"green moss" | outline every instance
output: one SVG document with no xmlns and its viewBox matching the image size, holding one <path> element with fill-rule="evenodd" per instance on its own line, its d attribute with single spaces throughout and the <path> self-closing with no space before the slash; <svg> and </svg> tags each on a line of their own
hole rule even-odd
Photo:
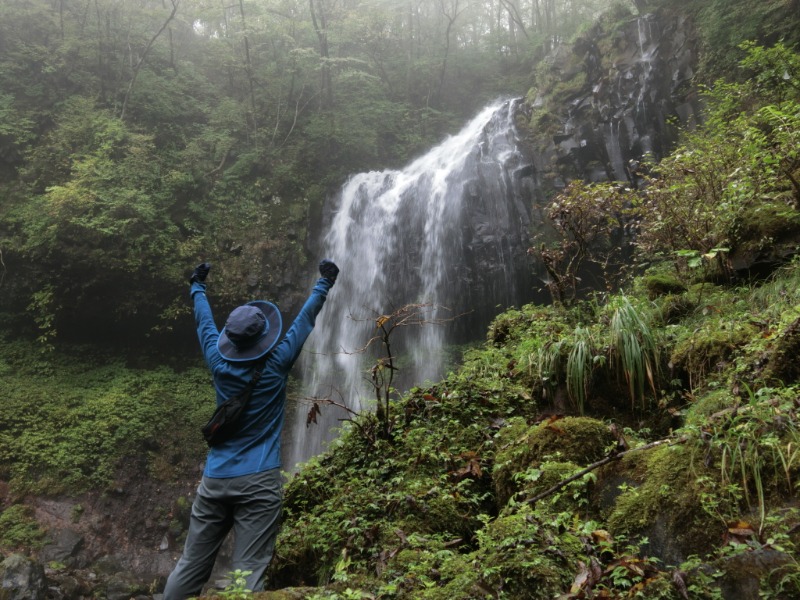
<svg viewBox="0 0 800 600">
<path fill-rule="evenodd" d="M 651 300 L 668 294 L 679 294 L 685 292 L 687 288 L 678 278 L 672 275 L 663 273 L 661 274 L 653 274 L 644 276 L 642 282 L 647 292 L 648 296 Z"/>
<path fill-rule="evenodd" d="M 550 599 L 567 589 L 575 576 L 574 567 L 583 547 L 580 539 L 568 531 L 562 531 L 552 523 L 541 520 L 527 507 L 522 507 L 518 512 L 500 516 L 486 526 L 479 536 L 480 548 L 467 557 L 468 569 L 456 574 L 454 578 L 440 587 L 425 592 L 421 597 L 433 600 L 449 600 L 453 598 L 479 598 L 501 596 L 521 600 Z"/>
<path fill-rule="evenodd" d="M 37 549 L 42 547 L 45 541 L 46 532 L 34 518 L 32 509 L 26 505 L 17 504 L 4 509 L 0 514 L 0 548 L 7 550 L 13 550 L 21 548 L 30 548 Z"/>
<path fill-rule="evenodd" d="M 688 408 L 686 418 L 686 424 L 701 426 L 707 422 L 708 417 L 721 411 L 732 407 L 739 403 L 739 399 L 731 395 L 729 391 L 725 389 L 716 389 L 704 394 L 696 399 Z"/>
<path fill-rule="evenodd" d="M 570 462 L 580 465 L 585 465 L 595 461 L 604 456 L 614 441 L 613 435 L 605 424 L 594 419 L 583 417 L 568 417 L 530 427 L 521 419 L 513 419 L 509 421 L 509 426 L 501 430 L 498 434 L 493 481 L 500 507 L 519 489 L 516 473 L 523 473 L 530 467 L 536 467 L 545 461 L 562 462 Z"/>
<path fill-rule="evenodd" d="M 762 249 L 780 239 L 800 234 L 800 213 L 783 202 L 763 202 L 758 204 L 737 222 L 733 227 L 734 243 L 737 248 L 744 246 L 754 249 Z"/>
<path fill-rule="evenodd" d="M 796 383 L 800 378 L 800 365 L 798 365 L 798 357 L 800 353 L 800 317 L 783 329 L 778 336 L 771 351 L 768 356 L 768 361 L 763 373 L 764 379 L 768 381 L 777 381 L 786 384 Z"/>
<path fill-rule="evenodd" d="M 690 315 L 697 306 L 696 302 L 690 298 L 688 294 L 668 294 L 657 299 L 657 303 L 660 308 L 663 321 L 670 326 L 681 322 L 681 320 Z"/>
<path fill-rule="evenodd" d="M 406 547 L 395 553 L 385 566 L 383 592 L 391 592 L 391 597 L 433 600 L 444 600 L 495 597 L 505 597 L 523 600 L 551 598 L 567 589 L 574 576 L 573 566 L 582 548 L 581 541 L 569 531 L 564 531 L 550 519 L 543 520 L 527 507 L 521 507 L 518 512 L 501 516 L 488 522 L 478 535 L 478 548 L 461 554 L 444 541 L 410 536 L 405 541 Z"/>
<path fill-rule="evenodd" d="M 453 583 L 462 579 L 464 574 L 469 572 L 470 566 L 467 558 L 437 539 L 427 540 L 415 536 L 407 540 L 407 547 L 400 550 L 387 563 L 383 575 L 386 582 L 384 590 L 392 589 L 399 598 L 418 598 L 425 594 L 429 598 L 436 597 L 435 589 L 450 583 L 452 589 L 458 585 Z M 470 578 L 465 578 L 466 589 L 472 584 Z M 465 598 L 469 596 L 465 593 L 454 597 Z"/>
<path fill-rule="evenodd" d="M 572 462 L 548 461 L 517 474 L 517 479 L 521 486 L 520 495 L 524 498 L 531 498 L 550 489 L 581 470 L 582 467 Z M 548 504 L 550 510 L 559 511 L 575 511 L 580 504 L 584 503 L 588 495 L 588 489 L 584 481 L 579 480 L 541 500 Z M 503 500 L 498 497 L 499 502 Z"/>
<path fill-rule="evenodd" d="M 701 451 L 688 444 L 673 446 L 663 446 L 626 460 L 626 468 L 641 485 L 629 487 L 617 499 L 613 510 L 608 519 L 608 527 L 615 536 L 624 536 L 648 538 L 647 548 L 668 559 L 679 560 L 691 553 L 700 554 L 707 551 L 717 543 L 724 530 L 722 522 L 707 510 L 705 493 L 711 482 L 719 482 L 720 476 L 719 471 L 704 467 Z M 735 512 L 732 507 L 715 506 L 719 512 Z"/>
<path fill-rule="evenodd" d="M 753 337 L 757 334 L 757 329 L 751 324 L 741 321 L 732 322 L 726 319 L 707 320 L 702 327 L 690 332 L 677 341 L 670 359 L 672 366 L 687 373 L 692 381 L 697 381 L 729 359 L 736 350 L 744 346 Z"/>
</svg>

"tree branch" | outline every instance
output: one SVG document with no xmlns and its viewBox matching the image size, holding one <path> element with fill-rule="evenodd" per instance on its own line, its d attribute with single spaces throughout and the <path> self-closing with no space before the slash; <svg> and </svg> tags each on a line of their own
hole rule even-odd
<svg viewBox="0 0 800 600">
<path fill-rule="evenodd" d="M 669 438 L 655 441 L 645 445 L 610 455 L 588 466 L 575 474 L 531 498 L 526 500 L 527 503 L 532 504 L 558 491 L 570 483 L 582 477 L 588 473 L 604 465 L 620 459 L 629 454 L 636 452 L 647 450 L 664 445 L 675 445 L 685 443 L 688 439 L 687 435 L 677 439 Z"/>
<path fill-rule="evenodd" d="M 171 0 L 173 9 L 170 14 L 156 34 L 149 41 L 134 67 L 133 75 L 126 91 L 121 109 L 120 120 L 124 120 L 126 113 L 127 107 L 133 87 L 146 57 L 156 40 L 163 32 L 167 28 L 177 12 L 179 6 L 180 0 Z"/>
</svg>

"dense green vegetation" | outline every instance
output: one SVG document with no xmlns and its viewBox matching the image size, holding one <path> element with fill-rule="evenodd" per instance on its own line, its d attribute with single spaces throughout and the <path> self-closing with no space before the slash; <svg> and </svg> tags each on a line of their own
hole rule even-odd
<svg viewBox="0 0 800 600">
<path fill-rule="evenodd" d="M 654 168 L 649 186 L 641 195 L 612 185 L 579 186 L 554 199 L 552 210 L 575 226 L 561 228 L 560 250 L 567 256 L 598 223 L 635 223 L 641 231 L 632 241 L 638 269 L 608 281 L 624 291 L 594 294 L 586 301 L 554 289 L 554 306 L 528 306 L 499 315 L 490 329 L 485 347 L 470 352 L 459 369 L 432 387 L 416 389 L 397 401 L 388 426 L 369 414 L 356 419 L 329 453 L 313 461 L 288 485 L 286 521 L 273 574 L 276 583 L 328 583 L 318 598 L 549 598 L 562 593 L 569 597 L 712 598 L 755 584 L 767 598 L 793 598 L 800 592 L 797 556 L 798 395 L 796 359 L 800 264 L 793 259 L 764 279 L 754 264 L 770 270 L 796 252 L 800 237 L 796 182 L 800 108 L 798 55 L 780 44 L 768 49 L 746 44 L 743 65 L 752 75 L 745 83 L 717 83 L 710 92 L 707 126 L 689 134 L 670 157 Z M 580 247 L 586 261 L 609 264 L 607 243 Z M 554 263 L 568 285 L 575 262 Z M 587 466 L 620 452 L 625 454 L 587 472 Z"/>
<path fill-rule="evenodd" d="M 313 585 L 309 598 L 345 598 L 721 598 L 724 591 L 755 585 L 767 599 L 800 595 L 797 506 L 800 315 L 800 57 L 792 40 L 792 1 L 726 2 L 692 0 L 704 47 L 707 112 L 703 128 L 684 133 L 680 146 L 660 164 L 644 164 L 645 190 L 574 182 L 547 207 L 555 235 L 537 251 L 548 258 L 553 305 L 516 307 L 496 317 L 483 343 L 441 382 L 393 398 L 386 410 L 353 418 L 329 452 L 309 462 L 286 488 L 286 520 L 270 575 L 273 587 Z M 22 500 L 30 494 L 76 494 L 113 489 L 122 474 L 170 484 L 185 477 L 204 450 L 196 426 L 207 416 L 208 374 L 190 358 L 151 368 L 172 346 L 147 356 L 100 349 L 100 341 L 126 346 L 146 333 L 153 338 L 188 317 L 183 284 L 187 264 L 204 257 L 223 264 L 216 285 L 222 304 L 238 300 L 245 289 L 283 290 L 289 263 L 306 263 L 305 239 L 327 190 L 353 171 L 399 163 L 420 151 L 486 100 L 511 90 L 523 94 L 552 34 L 575 32 L 596 4 L 540 2 L 423 2 L 409 17 L 407 2 L 371 2 L 269 0 L 219 6 L 204 2 L 33 2 L 0 4 L 0 305 L 3 311 L 0 356 L 4 411 L 0 414 L 0 479 L 9 491 L 0 519 L 1 551 L 40 548 L 46 535 Z M 588 269 L 606 284 L 589 294 L 581 282 Z M 625 19 L 633 7 L 621 2 L 608 18 Z"/>
<path fill-rule="evenodd" d="M 217 264 L 222 302 L 232 303 L 248 290 L 259 289 L 271 297 L 287 297 L 286 282 L 305 265 L 309 232 L 318 221 L 322 200 L 351 173 L 404 163 L 456 128 L 487 101 L 526 89 L 532 62 L 546 51 L 554 35 L 568 35 L 599 10 L 600 0 L 586 0 L 565 6 L 550 0 L 535 3 L 505 2 L 358 0 L 252 0 L 223 4 L 198 0 L 140 1 L 35 0 L 0 4 L 0 230 L 3 258 L 3 307 L 15 314 L 26 313 L 46 344 L 56 335 L 75 339 L 89 323 L 133 342 L 169 328 L 185 306 L 179 286 L 187 266 L 206 258 Z"/>
<path fill-rule="evenodd" d="M 170 482 L 183 475 L 205 448 L 196 432 L 208 415 L 209 375 L 199 365 L 180 372 L 171 368 L 141 369 L 129 367 L 121 357 L 107 357 L 87 347 L 65 347 L 56 355 L 32 355 L 29 343 L 4 339 L 0 367 L 4 383 L 4 410 L 0 420 L 0 478 L 9 484 L 15 498 L 29 494 L 78 493 L 92 489 L 108 489 L 114 486 L 116 478 L 131 469 L 161 481 Z"/>
</svg>

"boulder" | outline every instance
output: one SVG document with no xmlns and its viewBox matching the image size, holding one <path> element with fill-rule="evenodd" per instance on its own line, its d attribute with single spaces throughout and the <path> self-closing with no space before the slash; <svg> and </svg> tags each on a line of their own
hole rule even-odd
<svg viewBox="0 0 800 600">
<path fill-rule="evenodd" d="M 51 532 L 52 542 L 43 548 L 39 555 L 39 560 L 46 564 L 52 562 L 60 563 L 70 567 L 79 566 L 75 564 L 77 555 L 84 546 L 84 537 L 78 532 L 69 528 L 65 528 L 55 532 Z"/>
<path fill-rule="evenodd" d="M 44 570 L 41 565 L 19 554 L 12 554 L 0 564 L 0 600 L 42 600 L 46 598 L 47 589 Z"/>
</svg>

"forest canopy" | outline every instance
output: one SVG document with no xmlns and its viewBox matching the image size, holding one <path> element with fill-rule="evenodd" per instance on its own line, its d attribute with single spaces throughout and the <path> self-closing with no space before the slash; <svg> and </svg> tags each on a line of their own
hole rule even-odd
<svg viewBox="0 0 800 600">
<path fill-rule="evenodd" d="M 184 306 L 177 291 L 187 266 L 207 255 L 228 254 L 226 290 L 236 298 L 255 277 L 274 294 L 275 282 L 262 275 L 290 262 L 303 264 L 309 215 L 317 214 L 326 194 L 349 174 L 408 160 L 457 127 L 465 116 L 495 97 L 523 93 L 529 84 L 533 65 L 558 37 L 567 36 L 608 4 L 600 1 L 442 0 L 267 0 L 220 3 L 207 0 L 34 0 L 0 3 L 0 227 L 4 257 L 5 310 L 30 312 L 43 341 L 91 322 L 119 325 L 122 316 L 133 330 L 167 325 Z M 629 15 L 633 4 L 618 5 Z"/>
<path fill-rule="evenodd" d="M 612 22 L 672 4 L 661 0 L 245 0 L 227 3 L 199 0 L 33 0 L 0 4 L 0 227 L 4 292 L 0 309 L 12 315 L 29 314 L 17 327 L 29 327 L 46 343 L 55 336 L 114 327 L 116 336 L 169 329 L 186 308 L 180 285 L 193 262 L 209 258 L 224 262 L 223 305 L 256 288 L 272 296 L 292 297 L 293 269 L 304 269 L 326 196 L 353 173 L 403 164 L 457 128 L 482 105 L 498 97 L 521 96 L 536 82 L 537 67 L 555 44 L 567 43 L 602 13 Z M 779 36 L 796 1 L 770 0 L 751 10 L 747 1 L 693 0 L 681 8 L 698 14 L 707 61 L 733 69 L 742 52 L 730 52 L 728 19 L 737 14 L 736 35 L 762 39 Z"/>
</svg>

